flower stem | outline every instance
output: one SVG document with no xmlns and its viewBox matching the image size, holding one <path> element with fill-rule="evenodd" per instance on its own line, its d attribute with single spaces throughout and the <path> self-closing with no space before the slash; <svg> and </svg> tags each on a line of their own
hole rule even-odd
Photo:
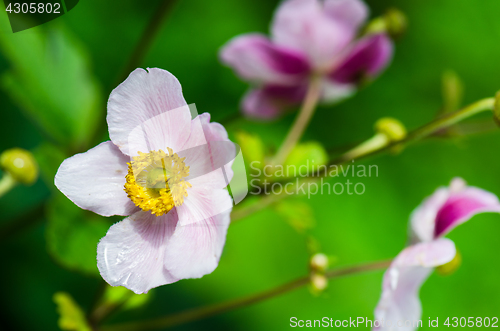
<svg viewBox="0 0 500 331">
<path fill-rule="evenodd" d="M 280 165 L 284 163 L 289 154 L 301 138 L 313 115 L 321 94 L 321 76 L 313 76 L 310 81 L 308 90 L 298 116 L 293 124 L 284 141 L 277 153 L 273 161 L 273 165 Z"/>
<path fill-rule="evenodd" d="M 308 284 L 310 280 L 310 276 L 304 276 L 287 283 L 266 291 L 245 297 L 236 299 L 221 303 L 193 309 L 152 320 L 140 322 L 135 322 L 106 326 L 100 328 L 101 331 L 141 331 L 161 329 L 175 326 L 213 316 L 244 307 L 269 299 L 296 289 Z M 378 261 L 328 271 L 324 274 L 328 278 L 338 278 L 344 276 L 383 269 L 387 268 L 392 261 Z"/>
<path fill-rule="evenodd" d="M 142 62 L 145 56 L 151 47 L 165 19 L 172 9 L 176 1 L 174 0 L 163 0 L 155 11 L 153 16 L 149 22 L 137 44 L 135 47 L 133 52 L 120 77 L 120 82 L 127 78 L 131 71 L 137 68 Z"/>
<path fill-rule="evenodd" d="M 336 173 L 328 170 L 335 165 L 339 166 L 346 163 L 379 154 L 394 147 L 401 146 L 412 143 L 432 135 L 447 127 L 451 126 L 467 118 L 484 111 L 493 110 L 495 103 L 495 98 L 488 98 L 476 102 L 456 112 L 448 113 L 441 117 L 409 133 L 405 139 L 391 143 L 387 138 L 377 134 L 368 140 L 355 147 L 328 163 L 327 167 L 320 167 L 318 171 L 310 173 L 306 178 L 302 178 L 299 182 L 293 183 L 290 189 L 291 194 L 282 193 L 278 195 L 270 195 L 262 196 L 260 202 L 249 205 L 236 206 L 231 216 L 232 223 L 238 221 L 258 211 L 283 199 L 290 195 L 295 195 L 298 190 L 294 188 L 300 186 L 305 181 L 317 180 L 322 177 L 326 177 L 331 173 Z M 252 195 L 261 195 L 265 190 L 260 189 L 261 193 L 251 192 Z"/>
<path fill-rule="evenodd" d="M 392 148 L 409 144 L 430 136 L 438 132 L 443 129 L 458 123 L 463 120 L 484 111 L 493 110 L 495 102 L 495 98 L 487 98 L 476 102 L 460 110 L 450 113 L 448 113 L 437 119 L 411 132 L 402 140 L 391 143 L 389 143 L 377 135 L 340 156 L 339 158 L 329 163 L 329 166 L 342 164 L 357 159 L 363 158 L 374 155 Z M 326 176 L 327 172 L 323 171 L 310 174 L 311 177 Z"/>
<path fill-rule="evenodd" d="M 17 183 L 17 182 L 8 172 L 4 172 L 4 175 L 0 181 L 0 197 L 1 197 L 10 191 Z"/>
</svg>

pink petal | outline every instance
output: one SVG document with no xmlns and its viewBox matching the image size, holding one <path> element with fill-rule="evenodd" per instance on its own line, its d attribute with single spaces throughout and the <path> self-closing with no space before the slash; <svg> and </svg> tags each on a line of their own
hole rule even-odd
<svg viewBox="0 0 500 331">
<path fill-rule="evenodd" d="M 140 69 L 133 71 L 125 81 L 112 91 L 108 103 L 108 112 L 107 119 L 110 137 L 114 144 L 118 146 L 124 154 L 133 155 L 138 151 L 145 152 L 156 149 L 170 147 L 181 146 L 189 136 L 191 117 L 190 113 L 182 94 L 181 86 L 177 79 L 166 70 L 152 68 L 147 71 Z M 139 146 L 129 146 L 130 141 Z M 144 145 L 150 146 L 151 149 L 145 150 Z"/>
<path fill-rule="evenodd" d="M 361 25 L 365 22 L 369 14 L 369 10 L 365 3 L 359 0 L 324 0 L 324 9 L 326 13 L 336 20 L 350 27 L 354 31 L 358 30 Z"/>
<path fill-rule="evenodd" d="M 273 83 L 290 84 L 291 81 L 295 81 L 303 79 L 309 73 L 309 66 L 304 56 L 298 52 L 274 45 L 264 36 L 257 34 L 249 34 L 234 38 L 225 45 L 221 51 L 220 55 L 222 61 L 234 69 L 242 78 L 259 83 Z"/>
<path fill-rule="evenodd" d="M 305 85 L 291 86 L 283 86 L 269 85 L 259 89 L 250 90 L 244 97 L 242 104 L 243 111 L 248 117 L 257 119 L 270 120 L 280 116 L 284 113 L 285 109 L 293 105 L 299 104 L 305 96 L 307 88 Z"/>
<path fill-rule="evenodd" d="M 393 50 L 393 45 L 391 40 L 384 34 L 380 34 L 367 37 L 357 43 L 349 54 L 335 71 L 330 76 L 330 78 L 337 82 L 346 84 L 359 82 L 363 77 L 373 77 L 379 74 L 388 64 L 392 58 Z"/>
<path fill-rule="evenodd" d="M 477 214 L 487 212 L 500 212 L 500 203 L 497 196 L 491 193 L 475 187 L 468 187 L 461 192 L 454 194 L 453 193 L 440 208 L 437 214 L 435 223 L 434 236 L 437 237 L 443 236 L 459 225 L 467 221 Z"/>
<path fill-rule="evenodd" d="M 179 222 L 175 231 L 168 244 L 164 260 L 166 269 L 177 278 L 198 278 L 213 271 L 217 267 L 225 241 L 227 229 L 229 225 L 232 202 L 230 197 L 226 190 L 218 189 L 214 190 L 192 189 L 183 204 L 177 208 Z"/>
<path fill-rule="evenodd" d="M 422 310 L 419 298 L 419 292 L 421 287 L 432 271 L 432 268 L 446 263 L 452 260 L 456 253 L 455 245 L 451 240 L 444 238 L 425 243 L 421 243 L 404 249 L 395 259 L 384 275 L 382 296 L 375 311 L 375 318 L 386 323 L 385 327 L 375 327 L 374 330 L 415 330 L 415 327 L 397 327 L 397 321 L 416 321 L 421 319 Z M 394 324 L 392 328 L 387 326 L 388 320 Z"/>
<path fill-rule="evenodd" d="M 347 45 L 351 42 L 355 35 L 355 31 L 350 27 L 344 24 L 344 20 L 338 20 L 332 16 L 331 12 L 327 13 L 324 9 L 321 3 L 317 0 L 289 0 L 283 2 L 277 10 L 275 14 L 272 26 L 272 31 L 273 41 L 277 44 L 306 54 L 312 66 L 318 70 L 326 70 L 332 66 Z"/>
<path fill-rule="evenodd" d="M 128 171 L 127 162 L 130 162 L 130 158 L 121 153 L 119 149 L 110 141 L 106 141 L 84 153 L 77 154 L 67 159 L 61 164 L 55 177 L 55 183 L 56 187 L 78 206 L 104 216 L 119 215 L 129 215 L 138 210 L 124 191 L 125 177 Z"/>
<path fill-rule="evenodd" d="M 424 200 L 421 205 L 417 207 L 410 217 L 411 227 L 416 241 L 429 241 L 437 237 L 445 235 L 455 227 L 467 221 L 478 213 L 489 212 L 500 212 L 500 203 L 497 197 L 493 194 L 484 190 L 474 187 L 466 186 L 465 182 L 459 178 L 455 178 L 451 183 L 449 188 L 443 187 L 439 188 L 429 197 Z"/>
<path fill-rule="evenodd" d="M 140 211 L 125 219 L 113 225 L 108 231 L 105 237 L 98 243 L 97 256 L 98 267 L 102 277 L 112 286 L 124 286 L 138 294 L 147 292 L 154 287 L 175 282 L 180 279 L 173 276 L 164 266 L 164 258 L 168 241 L 172 238 L 177 222 L 177 213 L 174 209 L 165 215 L 157 217 L 148 212 Z"/>
</svg>

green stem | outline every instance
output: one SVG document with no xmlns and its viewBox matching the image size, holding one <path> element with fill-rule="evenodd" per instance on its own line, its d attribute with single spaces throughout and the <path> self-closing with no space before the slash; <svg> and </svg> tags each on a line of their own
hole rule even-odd
<svg viewBox="0 0 500 331">
<path fill-rule="evenodd" d="M 141 36 L 120 77 L 120 82 L 127 78 L 131 71 L 137 68 L 142 62 L 145 56 L 151 47 L 165 19 L 172 9 L 176 1 L 174 0 L 163 0 L 155 11 L 153 16 L 148 25 Z"/>
<path fill-rule="evenodd" d="M 297 183 L 293 183 L 290 192 L 298 192 L 295 188 L 298 184 L 299 188 L 304 181 L 308 181 L 320 179 L 328 176 L 330 168 L 335 165 L 339 166 L 346 163 L 371 156 L 376 155 L 392 148 L 409 144 L 430 136 L 445 128 L 453 125 L 467 118 L 484 111 L 493 110 L 495 103 L 495 98 L 487 98 L 474 103 L 456 112 L 448 113 L 441 117 L 409 133 L 405 139 L 391 143 L 388 139 L 380 134 L 376 135 L 343 154 L 338 158 L 332 161 L 325 167 L 321 167 L 320 170 L 310 173 L 307 177 L 302 179 Z M 235 208 L 231 216 L 232 222 L 238 221 L 275 203 L 290 195 L 283 193 L 277 196 L 271 195 L 262 196 L 260 201 L 251 205 L 245 205 Z M 250 192 L 250 194 L 258 195 L 260 193 Z M 266 191 L 261 189 L 261 193 Z"/>
<path fill-rule="evenodd" d="M 177 326 L 186 323 L 217 315 L 263 301 L 294 290 L 308 284 L 310 280 L 310 276 L 304 276 L 295 280 L 266 291 L 245 297 L 236 299 L 221 303 L 198 308 L 147 321 L 127 323 L 101 327 L 99 331 L 143 331 L 167 328 Z M 327 271 L 324 275 L 328 278 L 338 278 L 344 276 L 383 269 L 387 268 L 392 261 L 378 261 L 369 263 Z"/>
<path fill-rule="evenodd" d="M 437 119 L 409 133 L 405 139 L 391 143 L 386 142 L 382 139 L 374 137 L 342 155 L 338 159 L 331 162 L 328 166 L 344 164 L 353 160 L 368 157 L 398 146 L 408 145 L 409 144 L 430 136 L 438 132 L 443 129 L 458 123 L 463 120 L 484 111 L 493 110 L 495 102 L 495 98 L 487 98 L 476 102 L 456 112 L 448 113 Z M 309 174 L 311 177 L 326 176 L 329 172 L 327 170 Z"/>
<path fill-rule="evenodd" d="M 16 186 L 17 182 L 8 172 L 4 172 L 4 176 L 3 177 L 0 181 L 0 197 L 1 197 L 7 193 L 14 187 Z"/>
<path fill-rule="evenodd" d="M 301 108 L 297 117 L 275 157 L 273 161 L 273 165 L 280 165 L 284 163 L 289 154 L 296 145 L 302 136 L 314 113 L 321 94 L 321 76 L 312 76 L 307 93 Z"/>
</svg>

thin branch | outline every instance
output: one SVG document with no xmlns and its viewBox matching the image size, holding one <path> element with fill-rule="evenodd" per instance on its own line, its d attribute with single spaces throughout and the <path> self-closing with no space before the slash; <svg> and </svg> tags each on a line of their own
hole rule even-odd
<svg viewBox="0 0 500 331">
<path fill-rule="evenodd" d="M 121 75 L 120 74 L 119 82 L 120 82 L 127 78 L 131 71 L 137 68 L 142 62 L 147 53 L 151 47 L 166 17 L 170 13 L 176 2 L 176 0 L 163 0 L 155 11 L 154 15 L 146 28 L 140 38 Z"/>
<path fill-rule="evenodd" d="M 144 331 L 168 328 L 191 322 L 224 313 L 260 302 L 294 290 L 308 284 L 310 280 L 310 276 L 304 276 L 295 280 L 266 291 L 245 297 L 236 299 L 221 303 L 193 309 L 152 320 L 140 322 L 133 322 L 101 327 L 99 331 Z M 387 268 L 392 261 L 378 261 L 369 263 L 331 270 L 326 272 L 325 276 L 329 278 L 337 278 L 345 276 L 383 269 Z"/>
</svg>

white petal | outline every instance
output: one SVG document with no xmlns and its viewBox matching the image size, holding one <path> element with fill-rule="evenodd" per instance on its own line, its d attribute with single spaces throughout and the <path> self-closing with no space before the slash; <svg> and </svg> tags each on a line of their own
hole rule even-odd
<svg viewBox="0 0 500 331">
<path fill-rule="evenodd" d="M 382 330 L 386 331 L 397 330 L 412 331 L 416 329 L 413 325 L 409 326 L 404 326 L 405 321 L 417 321 L 421 319 L 422 311 L 421 304 L 419 298 L 419 292 L 422 285 L 431 273 L 434 267 L 444 264 L 452 260 L 456 253 L 455 245 L 451 240 L 442 238 L 434 241 L 418 244 L 404 249 L 395 259 L 384 275 L 382 296 L 375 311 L 375 318 L 380 322 L 384 321 L 384 327 L 375 327 L 374 330 Z M 402 327 L 397 325 L 398 322 L 403 322 Z M 392 327 L 388 326 L 392 323 Z"/>
<path fill-rule="evenodd" d="M 169 242 L 165 256 L 165 267 L 174 276 L 180 278 L 198 278 L 213 271 L 217 267 L 225 241 L 228 226 L 230 222 L 231 200 L 226 190 L 215 190 L 215 192 L 196 192 L 197 196 L 194 200 L 191 192 L 191 199 L 187 198 L 183 205 L 176 208 L 179 215 L 179 222 L 174 234 Z"/>
<path fill-rule="evenodd" d="M 164 268 L 164 258 L 167 243 L 172 236 L 177 223 L 177 214 L 175 209 L 163 216 L 157 217 L 148 212 L 141 211 L 113 225 L 99 243 L 97 251 L 97 257 L 98 267 L 102 277 L 112 286 L 124 286 L 138 294 L 145 293 L 150 289 L 162 285 L 172 283 L 180 279 L 174 276 Z"/>
<path fill-rule="evenodd" d="M 90 210 L 103 216 L 120 215 L 126 216 L 138 210 L 128 197 L 124 190 L 125 179 L 128 169 L 127 162 L 130 162 L 130 158 L 121 153 L 119 149 L 110 141 L 106 141 L 84 153 L 77 154 L 67 159 L 61 164 L 55 177 L 55 183 L 56 187 L 78 206 L 84 209 Z"/>
<path fill-rule="evenodd" d="M 146 71 L 142 69 L 135 69 L 125 81 L 112 91 L 108 103 L 108 111 L 107 120 L 111 140 L 127 155 L 138 152 L 128 147 L 129 141 L 136 141 L 136 139 L 131 139 L 130 135 L 134 129 L 141 138 L 140 129 L 144 125 L 142 136 L 145 144 L 149 144 L 154 148 L 164 148 L 182 145 L 189 135 L 190 122 L 191 118 L 189 111 L 178 111 L 165 117 L 166 112 L 182 107 L 182 110 L 187 105 L 183 97 L 180 83 L 172 74 L 167 71 L 155 68 L 151 68 Z M 144 153 L 150 151 L 140 150 Z"/>
</svg>

